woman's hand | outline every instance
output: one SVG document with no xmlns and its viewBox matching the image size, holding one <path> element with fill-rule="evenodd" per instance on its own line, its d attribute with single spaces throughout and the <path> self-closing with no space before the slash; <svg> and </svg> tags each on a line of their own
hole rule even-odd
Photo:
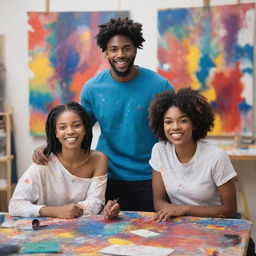
<svg viewBox="0 0 256 256">
<path fill-rule="evenodd" d="M 76 204 L 68 204 L 70 205 L 66 205 L 57 207 L 48 207 L 46 206 L 41 208 L 40 211 L 40 215 L 42 216 L 49 217 L 53 217 L 65 219 L 69 219 L 76 218 L 82 215 L 83 215 L 83 208 Z"/>
<path fill-rule="evenodd" d="M 104 218 L 109 219 L 111 219 L 117 217 L 120 211 L 120 207 L 116 200 L 112 201 L 113 200 L 109 200 L 104 208 Z"/>
<path fill-rule="evenodd" d="M 183 216 L 187 214 L 187 205 L 171 205 L 170 203 L 170 205 L 164 208 L 157 212 L 153 218 L 156 222 L 166 221 L 171 217 Z"/>
</svg>

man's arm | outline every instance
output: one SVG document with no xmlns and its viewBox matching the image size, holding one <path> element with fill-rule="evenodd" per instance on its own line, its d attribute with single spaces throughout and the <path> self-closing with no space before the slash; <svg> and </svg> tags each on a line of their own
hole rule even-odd
<svg viewBox="0 0 256 256">
<path fill-rule="evenodd" d="M 83 86 L 81 93 L 80 94 L 80 103 L 87 112 L 89 114 L 91 125 L 94 126 L 94 125 L 97 121 L 97 120 L 94 114 L 93 107 L 92 109 L 93 101 L 92 96 L 90 91 L 89 91 L 87 83 Z"/>
<path fill-rule="evenodd" d="M 32 157 L 34 163 L 41 165 L 47 165 L 47 164 L 49 160 L 49 159 L 46 155 L 45 157 L 44 151 L 46 147 L 46 145 L 42 145 L 35 149 Z"/>
</svg>

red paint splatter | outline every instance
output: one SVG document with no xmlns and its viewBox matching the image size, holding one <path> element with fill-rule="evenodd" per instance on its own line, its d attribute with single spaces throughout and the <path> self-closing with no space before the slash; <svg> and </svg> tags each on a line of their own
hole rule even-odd
<svg viewBox="0 0 256 256">
<path fill-rule="evenodd" d="M 41 20 L 45 16 L 46 19 L 48 14 L 44 14 L 38 15 L 38 13 L 30 13 L 29 15 L 29 19 L 28 23 L 31 25 L 32 29 L 32 31 L 29 31 L 29 50 L 34 50 L 35 47 L 40 47 L 44 46 L 46 41 L 46 37 L 50 34 L 50 31 L 45 29 Z M 48 15 L 48 16 L 52 16 L 53 15 Z"/>
<path fill-rule="evenodd" d="M 28 178 L 24 180 L 24 183 L 29 184 L 30 184 L 30 179 Z"/>
<path fill-rule="evenodd" d="M 188 71 L 187 63 L 186 58 L 189 52 L 189 49 L 179 40 L 174 36 L 172 35 L 167 35 L 167 46 L 168 44 L 170 49 L 168 49 L 161 47 L 158 50 L 158 58 L 160 63 L 165 63 L 170 65 L 169 69 L 165 71 L 165 70 L 158 68 L 158 73 L 163 76 L 167 78 L 172 84 L 176 90 L 181 89 L 179 88 L 189 87 L 191 84 L 191 77 Z"/>
<path fill-rule="evenodd" d="M 214 87 L 217 96 L 216 101 L 216 108 L 215 108 L 217 112 L 220 116 L 222 121 L 222 130 L 224 133 L 235 132 L 239 132 L 241 129 L 241 119 L 238 107 L 239 103 L 243 101 L 242 94 L 243 88 L 244 90 L 244 85 L 241 80 L 242 76 L 239 66 L 239 62 L 237 62 L 234 67 L 234 70 L 228 67 L 222 72 L 216 73 L 213 78 L 212 82 L 212 86 Z"/>
</svg>

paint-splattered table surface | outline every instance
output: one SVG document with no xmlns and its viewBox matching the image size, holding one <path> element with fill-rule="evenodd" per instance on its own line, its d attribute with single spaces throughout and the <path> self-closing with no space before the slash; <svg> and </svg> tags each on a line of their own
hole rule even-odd
<svg viewBox="0 0 256 256">
<path fill-rule="evenodd" d="M 32 218 L 11 218 L 7 216 L 5 223 L 14 224 L 13 227 L 0 227 L 0 243 L 13 244 L 19 245 L 20 247 L 26 243 L 46 241 L 57 241 L 60 245 L 61 255 L 135 255 L 160 255 L 185 256 L 194 255 L 198 256 L 203 255 L 220 255 L 224 256 L 245 255 L 247 245 L 252 225 L 249 221 L 238 219 L 201 218 L 197 217 L 184 217 L 174 218 L 166 222 L 157 223 L 152 220 L 153 213 L 139 212 L 122 212 L 118 218 L 114 220 L 104 220 L 103 215 L 87 216 L 83 216 L 77 219 L 70 220 L 50 219 L 44 218 L 40 219 L 41 225 L 45 225 L 36 230 L 31 229 Z"/>
</svg>

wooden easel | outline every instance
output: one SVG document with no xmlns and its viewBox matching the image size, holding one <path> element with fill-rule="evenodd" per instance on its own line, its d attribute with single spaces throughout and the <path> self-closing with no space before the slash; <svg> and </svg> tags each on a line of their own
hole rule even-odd
<svg viewBox="0 0 256 256">
<path fill-rule="evenodd" d="M 45 12 L 48 13 L 49 13 L 50 9 L 50 0 L 45 0 Z"/>
</svg>

